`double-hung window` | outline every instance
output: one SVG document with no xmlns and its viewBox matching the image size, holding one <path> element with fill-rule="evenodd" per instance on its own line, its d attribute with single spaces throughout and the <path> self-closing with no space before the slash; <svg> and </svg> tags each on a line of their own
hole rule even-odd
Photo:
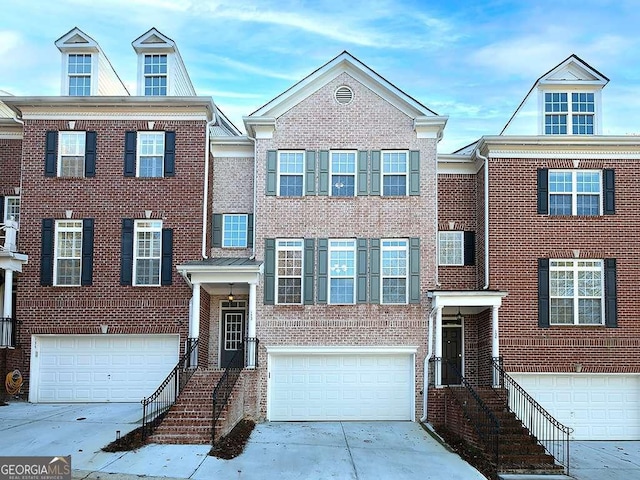
<svg viewBox="0 0 640 480">
<path fill-rule="evenodd" d="M 280 196 L 302 196 L 304 183 L 304 152 L 300 151 L 278 151 L 278 190 Z"/>
<path fill-rule="evenodd" d="M 337 240 L 329 240 L 328 248 L 329 254 L 328 276 L 329 292 L 329 303 L 334 304 L 355 304 L 356 267 L 356 241 L 352 239 Z"/>
<path fill-rule="evenodd" d="M 276 270 L 277 304 L 302 304 L 302 299 L 303 258 L 303 240 L 299 239 L 281 239 L 276 241 Z"/>
<path fill-rule="evenodd" d="M 546 135 L 567 134 L 569 133 L 577 135 L 594 134 L 595 100 L 593 92 L 545 92 L 544 97 L 544 131 Z"/>
<path fill-rule="evenodd" d="M 381 258 L 382 304 L 400 304 L 407 303 L 408 266 L 408 241 L 401 239 L 383 239 L 381 242 Z"/>
<path fill-rule="evenodd" d="M 556 259 L 549 261 L 549 294 L 550 299 L 549 314 L 550 324 L 565 325 L 601 325 L 604 321 L 604 283 L 603 260 L 566 260 Z"/>
<path fill-rule="evenodd" d="M 382 153 L 382 184 L 383 190 L 382 192 L 384 196 L 402 196 L 407 195 L 408 161 L 408 152 L 404 151 L 386 151 Z"/>
<path fill-rule="evenodd" d="M 602 211 L 602 171 L 598 170 L 549 170 L 549 215 L 600 215 Z"/>
<path fill-rule="evenodd" d="M 460 231 L 440 231 L 438 235 L 438 247 L 439 265 L 456 266 L 464 265 L 464 232 Z"/>
<path fill-rule="evenodd" d="M 79 286 L 81 283 L 82 265 L 82 240 L 83 222 L 80 220 L 60 220 L 55 222 L 54 279 L 54 285 L 59 286 Z"/>
<path fill-rule="evenodd" d="M 355 196 L 356 160 L 356 152 L 338 151 L 333 151 L 331 154 L 331 196 L 351 197 Z"/>
<path fill-rule="evenodd" d="M 12 218 L 15 222 L 19 223 L 20 217 L 20 196 L 5 196 L 4 199 L 4 214 L 3 223 Z"/>
<path fill-rule="evenodd" d="M 144 96 L 167 96 L 167 54 L 148 54 L 144 56 L 144 68 L 143 72 L 144 76 Z"/>
<path fill-rule="evenodd" d="M 222 237 L 222 248 L 246 248 L 248 244 L 248 214 L 223 214 Z"/>
<path fill-rule="evenodd" d="M 137 171 L 139 177 L 162 177 L 164 172 L 165 133 L 166 132 L 138 132 L 138 146 Z"/>
<path fill-rule="evenodd" d="M 134 230 L 134 250 L 133 273 L 134 285 L 160 285 L 160 273 L 162 253 L 162 221 L 154 220 L 136 220 Z"/>
<path fill-rule="evenodd" d="M 68 131 L 66 132 L 60 132 L 58 144 L 59 148 L 58 157 L 58 177 L 83 177 L 85 170 L 85 156 L 86 132 L 82 131 L 74 132 Z"/>
<path fill-rule="evenodd" d="M 91 54 L 69 54 L 67 70 L 68 74 L 68 95 L 73 96 L 91 96 L 91 77 L 92 71 Z"/>
</svg>

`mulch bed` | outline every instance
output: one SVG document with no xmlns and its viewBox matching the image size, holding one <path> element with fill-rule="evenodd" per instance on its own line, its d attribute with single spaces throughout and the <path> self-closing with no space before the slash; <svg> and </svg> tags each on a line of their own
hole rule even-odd
<svg viewBox="0 0 640 480">
<path fill-rule="evenodd" d="M 142 437 L 142 427 L 139 427 L 128 433 L 104 447 L 101 449 L 106 452 L 117 452 L 134 450 L 145 445 L 145 442 Z"/>
<path fill-rule="evenodd" d="M 470 464 L 490 480 L 498 480 L 496 469 L 494 464 L 488 460 L 482 451 L 471 445 L 456 434 L 445 427 L 440 426 L 434 429 L 447 444 L 449 448 Z"/>
<path fill-rule="evenodd" d="M 221 438 L 211 450 L 209 455 L 228 460 L 237 457 L 242 453 L 249 438 L 255 426 L 255 422 L 248 419 L 243 419 L 225 436 Z"/>
</svg>

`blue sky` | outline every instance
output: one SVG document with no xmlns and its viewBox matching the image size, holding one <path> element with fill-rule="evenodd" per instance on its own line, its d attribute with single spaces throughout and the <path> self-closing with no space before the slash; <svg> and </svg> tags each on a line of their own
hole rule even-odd
<svg viewBox="0 0 640 480">
<path fill-rule="evenodd" d="M 98 42 L 125 83 L 135 92 L 136 58 L 130 42 L 153 26 L 176 41 L 198 95 L 209 95 L 241 130 L 241 119 L 344 50 L 437 113 L 450 116 L 439 151 L 447 153 L 470 143 L 482 135 L 498 134 L 537 78 L 573 53 L 611 79 L 603 94 L 604 134 L 640 134 L 640 11 L 636 0 L 541 0 L 537 1 L 393 0 L 352 1 L 336 0 L 304 1 L 300 0 L 95 0 L 2 0 L 0 7 L 0 88 L 15 95 L 58 95 L 60 91 L 60 55 L 53 42 L 76 25 Z"/>
</svg>

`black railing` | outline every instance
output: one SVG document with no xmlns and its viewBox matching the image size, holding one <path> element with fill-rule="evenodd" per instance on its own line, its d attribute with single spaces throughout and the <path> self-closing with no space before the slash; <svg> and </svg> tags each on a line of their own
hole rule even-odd
<svg viewBox="0 0 640 480">
<path fill-rule="evenodd" d="M 225 407 L 243 369 L 247 366 L 258 368 L 258 357 L 257 353 L 259 340 L 256 338 L 245 338 L 244 341 L 225 366 L 225 371 L 213 391 L 212 407 L 213 411 L 211 434 L 211 439 L 212 445 L 215 445 L 215 433 L 216 425 Z"/>
<path fill-rule="evenodd" d="M 496 469 L 499 465 L 500 423 L 491 410 L 483 401 L 478 394 L 464 377 L 456 364 L 442 359 L 444 365 L 451 372 L 455 372 L 458 382 L 454 385 L 449 385 L 448 390 L 459 405 L 465 417 L 469 422 L 481 443 L 481 446 L 489 456 L 495 460 Z M 460 431 L 454 432 L 464 438 L 464 432 Z M 457 425 L 457 428 L 463 428 L 462 425 Z M 447 424 L 448 429 L 452 426 Z"/>
<path fill-rule="evenodd" d="M 534 399 L 511 377 L 503 370 L 501 358 L 492 358 L 492 364 L 495 384 L 506 391 L 508 409 L 518 418 L 550 455 L 552 455 L 558 463 L 565 467 L 567 474 L 569 473 L 570 433 L 574 430 L 559 422 Z M 494 388 L 496 395 L 500 395 L 498 391 Z"/>
<path fill-rule="evenodd" d="M 193 374 L 197 365 L 194 361 L 194 352 L 197 352 L 198 338 L 188 338 L 186 344 L 186 348 L 185 352 L 177 364 L 154 393 L 145 398 L 141 401 L 143 409 L 142 424 L 142 438 L 144 439 L 152 433 L 155 428 L 159 425 L 165 415 L 172 405 L 174 405 L 180 393 Z"/>
<path fill-rule="evenodd" d="M 0 317 L 0 348 L 14 348 L 17 346 L 18 332 L 18 326 L 19 322 L 16 318 L 8 317 Z"/>
</svg>

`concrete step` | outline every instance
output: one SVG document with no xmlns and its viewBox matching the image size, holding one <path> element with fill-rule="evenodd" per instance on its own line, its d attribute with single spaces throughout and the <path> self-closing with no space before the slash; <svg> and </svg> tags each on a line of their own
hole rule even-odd
<svg viewBox="0 0 640 480">
<path fill-rule="evenodd" d="M 523 474 L 504 473 L 504 474 L 499 473 L 497 477 L 501 480 L 575 480 L 574 478 L 563 474 L 531 474 L 527 473 Z"/>
</svg>

